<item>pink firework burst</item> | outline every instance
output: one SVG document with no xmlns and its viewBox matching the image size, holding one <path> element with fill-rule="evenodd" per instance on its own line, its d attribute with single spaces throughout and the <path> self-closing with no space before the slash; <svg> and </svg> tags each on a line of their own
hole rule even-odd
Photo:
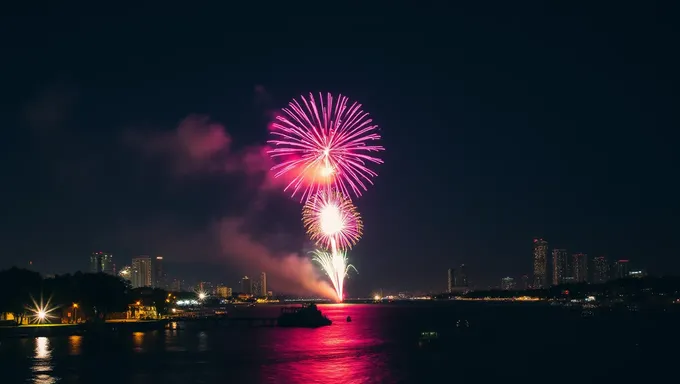
<svg viewBox="0 0 680 384">
<path fill-rule="evenodd" d="M 343 250 L 351 247 L 356 244 L 362 235 L 363 225 L 360 215 L 351 201 L 340 193 L 321 190 L 316 196 L 307 201 L 303 209 L 303 223 L 311 239 L 321 245 L 331 250 L 333 255 L 339 250 Z"/>
<path fill-rule="evenodd" d="M 268 152 L 279 163 L 272 168 L 277 178 L 286 174 L 292 179 L 284 190 L 292 190 L 292 196 L 301 191 L 301 201 L 308 200 L 321 190 L 336 189 L 349 197 L 351 192 L 358 198 L 378 174 L 369 168 L 369 164 L 382 164 L 382 160 L 372 155 L 385 149 L 381 146 L 372 144 L 381 138 L 377 131 L 378 126 L 373 124 L 368 114 L 361 109 L 362 105 L 355 102 L 348 106 L 348 98 L 340 94 L 336 99 L 328 92 L 325 101 L 320 93 L 317 100 L 310 92 L 309 99 L 292 100 L 272 125 L 272 133 L 276 138 L 268 142 L 276 147 Z"/>
</svg>

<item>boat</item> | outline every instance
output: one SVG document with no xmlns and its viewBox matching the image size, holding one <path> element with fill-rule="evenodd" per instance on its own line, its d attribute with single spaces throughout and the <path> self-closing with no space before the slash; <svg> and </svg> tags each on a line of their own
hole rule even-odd
<svg viewBox="0 0 680 384">
<path fill-rule="evenodd" d="M 351 322 L 352 320 L 350 316 L 347 316 L 346 320 L 347 322 Z"/>
<path fill-rule="evenodd" d="M 456 327 L 459 328 L 469 328 L 470 325 L 469 324 L 468 320 L 458 320 L 456 324 Z"/>
<path fill-rule="evenodd" d="M 322 314 L 314 303 L 308 305 L 304 305 L 300 307 L 290 307 L 282 308 L 280 316 L 278 318 L 278 326 L 283 327 L 291 327 L 314 328 L 331 325 L 332 321 Z"/>
<path fill-rule="evenodd" d="M 421 334 L 419 338 L 419 346 L 424 347 L 437 345 L 439 340 L 439 336 L 437 332 L 430 331 L 428 332 L 421 332 Z"/>
<path fill-rule="evenodd" d="M 594 316 L 594 312 L 590 310 L 583 310 L 581 313 L 581 317 L 585 318 L 589 318 Z"/>
</svg>

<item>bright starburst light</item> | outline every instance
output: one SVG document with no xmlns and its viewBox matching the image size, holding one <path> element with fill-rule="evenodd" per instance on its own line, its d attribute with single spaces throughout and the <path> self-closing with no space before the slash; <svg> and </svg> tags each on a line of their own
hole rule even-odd
<svg viewBox="0 0 680 384">
<path fill-rule="evenodd" d="M 32 296 L 31 299 L 33 306 L 26 307 L 28 308 L 26 309 L 33 313 L 31 320 L 31 322 L 38 324 L 43 323 L 49 323 L 51 318 L 56 316 L 50 314 L 58 308 L 50 306 L 51 298 L 45 304 L 41 295 L 39 304 Z"/>
</svg>

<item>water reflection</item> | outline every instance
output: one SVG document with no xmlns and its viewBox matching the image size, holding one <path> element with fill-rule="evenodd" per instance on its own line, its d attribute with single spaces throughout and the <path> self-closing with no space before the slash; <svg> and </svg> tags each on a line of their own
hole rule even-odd
<svg viewBox="0 0 680 384">
<path fill-rule="evenodd" d="M 207 336 L 206 332 L 200 332 L 198 336 L 199 342 L 198 347 L 198 351 L 200 352 L 204 352 L 208 350 L 207 343 Z"/>
<path fill-rule="evenodd" d="M 52 353 L 49 339 L 45 337 L 39 337 L 35 339 L 35 353 L 31 369 L 33 374 L 33 383 L 48 384 L 56 383 L 57 379 L 52 374 L 53 367 L 52 360 Z"/>
<path fill-rule="evenodd" d="M 133 335 L 133 345 L 134 351 L 139 353 L 143 351 L 143 347 L 142 349 L 144 339 L 144 335 L 145 336 L 143 332 L 134 332 Z"/>
<path fill-rule="evenodd" d="M 69 352 L 70 355 L 80 355 L 81 351 L 82 336 L 76 335 L 72 335 L 74 336 L 70 336 L 68 340 Z"/>
<path fill-rule="evenodd" d="M 316 329 L 290 329 L 274 334 L 277 339 L 273 352 L 275 356 L 281 356 L 274 364 L 263 367 L 263 379 L 267 382 L 278 382 L 283 379 L 288 383 L 311 383 L 320 382 L 355 383 L 382 382 L 381 373 L 386 371 L 383 355 L 375 352 L 382 342 L 366 332 L 365 323 L 343 321 L 347 315 L 344 306 L 324 306 L 321 310 L 333 320 L 333 326 Z"/>
<path fill-rule="evenodd" d="M 35 346 L 35 359 L 48 359 L 51 357 L 51 353 L 49 341 L 48 337 L 39 337 L 35 339 L 36 348 Z"/>
</svg>

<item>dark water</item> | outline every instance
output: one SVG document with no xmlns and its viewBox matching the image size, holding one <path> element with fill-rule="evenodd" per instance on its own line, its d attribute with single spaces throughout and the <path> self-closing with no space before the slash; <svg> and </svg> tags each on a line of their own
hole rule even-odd
<svg viewBox="0 0 680 384">
<path fill-rule="evenodd" d="M 332 326 L 318 329 L 292 329 L 236 327 L 203 330 L 189 327 L 183 330 L 117 334 L 26 339 L 7 339 L 0 342 L 0 383 L 227 383 L 485 383 L 495 379 L 560 382 L 636 382 L 642 379 L 675 377 L 678 355 L 678 319 L 669 315 L 630 314 L 620 315 L 601 315 L 588 319 L 581 318 L 580 313 L 533 304 L 424 303 L 400 305 L 326 305 L 319 308 L 335 322 Z M 421 331 L 438 331 L 442 342 L 439 349 L 418 347 L 418 337 Z M 254 307 L 235 314 L 244 316 L 275 315 L 279 309 L 275 307 Z M 462 330 L 456 327 L 457 320 L 468 320 L 470 328 Z M 352 323 L 344 322 L 348 315 L 352 317 Z"/>
</svg>

